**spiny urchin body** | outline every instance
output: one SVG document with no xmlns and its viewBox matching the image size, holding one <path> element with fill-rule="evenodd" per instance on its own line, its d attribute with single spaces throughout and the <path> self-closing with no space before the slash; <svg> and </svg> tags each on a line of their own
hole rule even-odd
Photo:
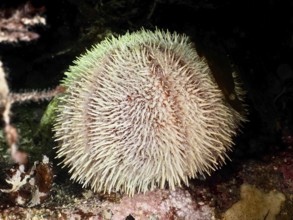
<svg viewBox="0 0 293 220">
<path fill-rule="evenodd" d="M 144 192 L 158 187 L 162 188 L 168 186 L 171 190 L 183 183 L 188 185 L 189 179 L 199 175 L 209 173 L 223 163 L 227 152 L 232 144 L 232 138 L 244 117 L 229 105 L 217 84 L 206 62 L 199 57 L 189 40 L 186 36 L 157 30 L 153 32 L 143 30 L 138 32 L 120 37 L 105 40 L 77 60 L 67 73 L 67 78 L 62 82 L 66 90 L 58 99 L 59 104 L 57 117 L 55 125 L 56 139 L 59 143 L 58 157 L 64 157 L 64 164 L 70 167 L 72 178 L 85 186 L 89 185 L 96 191 L 104 191 L 109 192 L 113 190 L 124 192 L 131 195 L 137 192 Z"/>
</svg>

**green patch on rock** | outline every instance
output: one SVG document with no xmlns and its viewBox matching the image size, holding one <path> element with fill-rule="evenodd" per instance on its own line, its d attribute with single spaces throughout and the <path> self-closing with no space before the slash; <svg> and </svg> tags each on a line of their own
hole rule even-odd
<svg viewBox="0 0 293 220">
<path fill-rule="evenodd" d="M 273 190 L 268 193 L 262 191 L 253 186 L 244 183 L 241 187 L 241 194 L 240 192 L 241 199 L 223 214 L 223 220 L 233 220 L 237 219 L 246 220 L 276 220 L 279 213 L 281 209 L 282 204 L 284 203 L 286 199 L 284 194 L 275 190 Z"/>
</svg>

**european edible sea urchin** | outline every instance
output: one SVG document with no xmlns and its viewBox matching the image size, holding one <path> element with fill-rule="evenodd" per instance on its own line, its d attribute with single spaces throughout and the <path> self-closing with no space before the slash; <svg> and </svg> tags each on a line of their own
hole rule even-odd
<svg viewBox="0 0 293 220">
<path fill-rule="evenodd" d="M 173 189 L 183 183 L 188 185 L 189 179 L 199 175 L 209 173 L 223 163 L 226 157 L 226 153 L 231 147 L 233 138 L 244 117 L 229 105 L 217 84 L 205 60 L 199 57 L 187 36 L 157 30 L 153 32 L 143 30 L 117 38 L 106 39 L 75 61 L 75 65 L 70 67 L 63 82 L 66 92 L 57 98 L 59 103 L 55 127 L 56 139 L 59 143 L 58 156 L 64 158 L 64 165 L 69 166 L 72 178 L 85 186 L 89 185 L 96 191 L 120 191 L 132 195 L 137 192 L 145 192 L 157 187 Z"/>
</svg>

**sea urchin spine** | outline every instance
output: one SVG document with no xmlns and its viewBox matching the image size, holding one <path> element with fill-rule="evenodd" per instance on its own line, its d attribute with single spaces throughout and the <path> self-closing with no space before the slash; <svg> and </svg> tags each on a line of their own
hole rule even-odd
<svg viewBox="0 0 293 220">
<path fill-rule="evenodd" d="M 65 93 L 57 97 L 58 105 L 57 116 L 55 126 L 56 139 L 59 143 L 58 156 L 64 158 L 64 165 L 69 166 L 72 178 L 85 186 L 89 185 L 96 191 L 120 191 L 132 195 L 136 192 L 145 192 L 157 187 L 173 189 L 183 183 L 188 185 L 189 179 L 196 177 L 200 174 L 208 174 L 224 162 L 227 150 L 231 148 L 233 138 L 244 117 L 229 105 L 217 84 L 205 60 L 199 57 L 187 36 L 157 30 L 153 32 L 142 30 L 137 32 L 117 38 L 106 39 L 75 61 L 75 65 L 70 67 L 62 84 L 66 89 Z"/>
</svg>

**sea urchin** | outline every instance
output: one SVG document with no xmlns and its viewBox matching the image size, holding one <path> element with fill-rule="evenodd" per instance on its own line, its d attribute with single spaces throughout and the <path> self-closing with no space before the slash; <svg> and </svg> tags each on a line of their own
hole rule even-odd
<svg viewBox="0 0 293 220">
<path fill-rule="evenodd" d="M 75 61 L 75 65 L 70 67 L 63 82 L 66 91 L 57 98 L 58 106 L 56 122 L 54 128 L 59 145 L 58 156 L 64 158 L 64 165 L 69 166 L 72 178 L 85 186 L 89 185 L 96 191 L 120 191 L 132 195 L 136 192 L 145 192 L 157 187 L 173 189 L 183 183 L 188 185 L 189 179 L 196 177 L 200 174 L 208 174 L 224 162 L 227 150 L 231 148 L 233 137 L 244 117 L 229 105 L 214 78 L 206 62 L 199 56 L 186 36 L 157 30 L 153 32 L 142 30 L 137 32 L 117 38 L 106 39 Z"/>
</svg>

